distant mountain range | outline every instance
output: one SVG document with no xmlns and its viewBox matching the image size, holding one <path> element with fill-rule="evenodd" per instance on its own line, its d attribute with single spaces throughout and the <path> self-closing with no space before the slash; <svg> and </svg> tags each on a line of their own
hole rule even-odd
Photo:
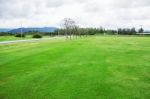
<svg viewBox="0 0 150 99">
<path fill-rule="evenodd" d="M 23 33 L 31 31 L 36 31 L 45 33 L 48 32 L 53 32 L 58 28 L 54 27 L 48 27 L 38 28 L 34 27 L 36 28 L 18 28 L 14 29 L 4 28 L 0 28 L 0 32 L 4 32 L 15 33 L 20 33 L 22 29 L 22 31 Z"/>
<path fill-rule="evenodd" d="M 0 32 L 7 32 L 13 29 L 5 28 L 0 28 Z"/>
</svg>

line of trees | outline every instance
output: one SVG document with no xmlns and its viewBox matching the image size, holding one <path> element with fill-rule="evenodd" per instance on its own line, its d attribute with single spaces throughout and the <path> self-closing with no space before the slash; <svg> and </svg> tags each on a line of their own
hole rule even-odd
<svg viewBox="0 0 150 99">
<path fill-rule="evenodd" d="M 73 35 L 91 35 L 100 34 L 104 34 L 106 31 L 107 33 L 107 31 L 101 28 L 81 28 L 77 26 L 76 27 L 68 29 L 67 30 L 62 28 L 61 29 L 57 29 L 55 32 L 55 34 L 58 34 L 59 32 L 59 35 L 69 35 L 71 33 Z"/>
<path fill-rule="evenodd" d="M 142 33 L 140 34 L 144 33 L 144 29 L 142 28 L 141 28 L 138 30 L 137 31 L 134 27 L 132 28 L 119 28 L 118 30 L 106 29 L 101 27 L 99 28 L 81 28 L 75 24 L 74 24 L 70 23 L 72 24 L 68 24 L 62 28 L 60 28 L 56 30 L 53 32 L 45 33 L 41 33 L 37 31 L 31 31 L 23 34 L 30 35 L 32 35 L 38 33 L 43 35 L 52 36 L 61 35 L 65 35 L 66 37 L 66 39 L 77 38 L 78 36 L 82 37 L 81 36 L 93 35 L 97 34 L 104 35 L 136 35 L 136 33 Z M 1 31 L 0 36 L 15 35 L 15 34 L 3 32 L 2 33 Z M 19 34 L 18 32 L 17 34 Z"/>
<path fill-rule="evenodd" d="M 76 36 L 81 36 L 86 35 L 84 36 L 91 35 L 99 34 L 102 35 L 136 35 L 138 33 L 142 33 L 144 32 L 143 28 L 141 28 L 137 31 L 134 27 L 132 28 L 119 28 L 118 30 L 106 29 L 101 27 L 99 28 L 81 28 L 77 26 L 70 28 L 66 27 L 68 28 L 65 28 L 57 29 L 54 34 L 65 35 L 66 35 L 66 39 L 68 39 L 70 37 L 71 40 L 71 37 Z"/>
<path fill-rule="evenodd" d="M 143 29 L 139 29 L 139 31 L 137 31 L 134 27 L 132 28 L 120 28 L 117 30 L 108 29 L 102 28 L 82 28 L 76 27 L 74 28 L 64 29 L 60 28 L 62 29 L 57 29 L 54 34 L 58 35 L 56 34 L 62 35 L 66 35 L 66 38 L 69 38 L 69 36 L 79 35 L 83 36 L 81 35 L 90 35 L 101 34 L 106 35 L 104 34 L 113 35 L 118 35 L 116 34 L 121 35 L 136 35 L 136 33 L 143 33 Z"/>
<path fill-rule="evenodd" d="M 81 28 L 77 25 L 75 21 L 69 18 L 65 18 L 62 23 L 62 28 L 61 29 L 57 29 L 54 33 L 55 34 L 61 35 L 65 35 L 66 37 L 66 39 L 78 38 L 76 37 L 80 36 L 81 37 L 83 35 L 87 36 L 88 35 L 103 34 L 107 31 L 105 29 L 101 27 L 102 28 Z M 109 32 L 113 32 L 111 31 L 109 30 Z"/>
<path fill-rule="evenodd" d="M 58 29 L 53 32 L 49 33 L 41 33 L 37 31 L 30 31 L 26 33 L 23 34 L 27 34 L 32 35 L 38 33 L 39 33 L 39 34 L 52 36 L 59 35 L 64 35 L 66 36 L 66 40 L 67 39 L 77 38 L 78 36 L 80 37 L 84 35 L 86 36 L 89 35 L 93 35 L 97 34 L 106 35 L 106 34 L 113 35 L 136 35 L 136 33 L 143 33 L 144 31 L 144 29 L 142 27 L 138 30 L 137 31 L 134 27 L 132 28 L 119 28 L 116 30 L 108 29 L 102 28 L 104 27 L 94 28 L 81 28 L 77 25 L 75 21 L 70 18 L 65 18 L 63 21 L 61 26 L 63 27 L 59 29 Z M 15 34 L 7 33 L 0 33 L 0 36 L 7 35 L 13 35 Z"/>
<path fill-rule="evenodd" d="M 63 26 L 61 29 L 57 29 L 54 33 L 55 34 L 61 35 L 65 35 L 66 37 L 66 39 L 70 39 L 74 37 L 80 36 L 81 37 L 83 35 L 87 35 L 85 36 L 90 35 L 101 34 L 106 35 L 104 34 L 115 35 L 136 35 L 136 33 L 143 33 L 144 31 L 144 29 L 142 27 L 138 30 L 137 31 L 134 27 L 132 28 L 119 28 L 118 30 L 106 29 L 102 27 L 98 28 L 81 28 L 78 26 L 77 26 L 75 21 L 69 18 L 65 18 L 63 21 L 62 27 Z"/>
<path fill-rule="evenodd" d="M 4 32 L 0 32 L 0 36 L 9 36 L 14 35 L 12 33 Z"/>
<path fill-rule="evenodd" d="M 122 28 L 124 29 L 120 28 L 118 29 L 117 33 L 121 35 L 135 35 L 137 32 L 135 28 L 134 27 L 132 28 Z"/>
</svg>

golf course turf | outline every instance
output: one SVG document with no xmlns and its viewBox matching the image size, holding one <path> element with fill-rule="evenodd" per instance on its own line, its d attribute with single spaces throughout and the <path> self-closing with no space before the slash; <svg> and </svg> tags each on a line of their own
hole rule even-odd
<svg viewBox="0 0 150 99">
<path fill-rule="evenodd" d="M 90 36 L 71 40 L 59 39 L 46 40 L 46 41 L 31 42 L 0 45 L 0 99 L 150 99 L 150 37 L 128 37 L 106 36 Z"/>
</svg>

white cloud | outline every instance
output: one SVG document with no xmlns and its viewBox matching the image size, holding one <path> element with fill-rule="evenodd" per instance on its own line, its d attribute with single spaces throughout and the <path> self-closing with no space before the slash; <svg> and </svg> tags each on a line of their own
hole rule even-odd
<svg viewBox="0 0 150 99">
<path fill-rule="evenodd" d="M 23 26 L 27 27 L 40 26 L 59 26 L 62 19 L 66 17 L 70 17 L 76 20 L 78 24 L 82 25 L 83 26 L 95 26 L 97 27 L 102 26 L 110 28 L 125 27 L 132 27 L 130 26 L 138 27 L 141 25 L 148 29 L 150 26 L 150 22 L 149 24 L 150 18 L 150 13 L 149 15 L 150 7 L 150 0 L 0 0 L 0 27 L 19 27 L 22 20 L 23 22 Z"/>
</svg>

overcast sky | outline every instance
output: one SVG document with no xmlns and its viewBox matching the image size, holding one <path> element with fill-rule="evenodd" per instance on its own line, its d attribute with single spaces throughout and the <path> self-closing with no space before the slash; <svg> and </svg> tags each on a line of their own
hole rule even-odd
<svg viewBox="0 0 150 99">
<path fill-rule="evenodd" d="M 60 26 L 61 22 L 62 19 L 68 17 L 66 18 L 71 18 L 75 20 L 80 26 L 89 27 L 98 27 L 102 26 L 108 28 L 129 27 L 133 27 L 139 28 L 142 24 L 145 29 L 149 29 L 150 27 L 150 0 L 0 0 L 0 28 L 15 27 L 20 27 L 22 22 L 23 27 L 34 27 L 55 26 Z"/>
</svg>

